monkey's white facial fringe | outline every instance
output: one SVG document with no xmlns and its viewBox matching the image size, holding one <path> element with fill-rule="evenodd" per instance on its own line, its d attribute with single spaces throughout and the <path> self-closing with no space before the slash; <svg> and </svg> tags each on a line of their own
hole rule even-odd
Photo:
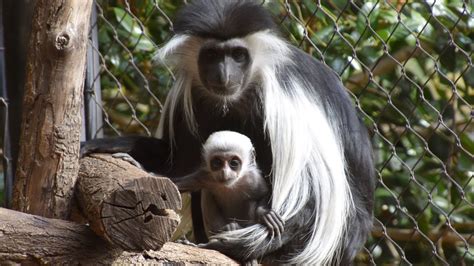
<svg viewBox="0 0 474 266">
<path fill-rule="evenodd" d="M 311 199 L 315 208 L 313 214 L 314 223 L 305 248 L 292 258 L 288 263 L 320 265 L 335 263 L 340 254 L 348 219 L 354 208 L 345 169 L 345 162 L 341 137 L 336 133 L 343 129 L 337 128 L 336 123 L 328 120 L 332 110 L 324 111 L 315 98 L 307 94 L 305 87 L 309 85 L 295 77 L 290 78 L 290 82 L 280 83 L 276 75 L 283 65 L 297 62 L 291 62 L 289 45 L 271 32 L 263 31 L 245 37 L 253 60 L 252 71 L 252 80 L 260 80 L 265 113 L 265 129 L 270 139 L 273 154 L 272 181 L 272 209 L 279 213 L 285 221 L 297 216 L 306 206 Z M 166 107 L 171 121 L 178 102 L 184 97 L 184 111 L 190 131 L 197 129 L 192 107 L 192 101 L 190 91 L 191 83 L 185 80 L 198 72 L 181 65 L 180 69 L 189 72 L 181 75 L 183 80 L 171 90 L 181 91 L 170 93 Z M 216 235 L 213 237 L 245 243 L 249 257 L 255 250 L 270 247 L 268 232 L 264 226 L 257 224 L 249 227 Z M 170 121 L 170 137 L 173 138 L 172 125 Z"/>
<path fill-rule="evenodd" d="M 182 99 L 186 96 L 186 92 L 179 88 L 191 87 L 191 81 L 185 78 L 186 74 L 179 70 L 176 74 L 176 79 L 166 99 L 163 109 L 157 132 L 155 135 L 158 138 L 163 138 L 163 134 L 165 119 L 163 118 L 167 117 L 168 121 L 168 125 L 169 131 L 168 133 L 170 137 L 171 145 L 174 145 L 174 129 L 173 122 L 175 118 L 175 112 L 174 112 L 180 103 L 180 99 Z M 194 125 L 193 129 L 196 130 L 195 122 L 191 121 L 186 121 L 188 125 Z M 185 115 L 187 119 L 190 115 L 195 116 L 191 107 L 190 111 L 191 113 Z"/>
<path fill-rule="evenodd" d="M 157 55 L 161 62 L 170 66 L 176 71 L 176 79 L 166 99 L 156 136 L 163 139 L 164 121 L 164 117 L 168 118 L 169 137 L 172 145 L 174 144 L 174 129 L 173 124 L 175 111 L 177 110 L 179 103 L 183 104 L 186 122 L 190 130 L 193 134 L 197 134 L 197 126 L 194 117 L 194 112 L 192 106 L 191 88 L 194 83 L 199 83 L 199 79 L 191 79 L 188 77 L 199 77 L 198 71 L 197 60 L 200 48 L 203 42 L 201 38 L 185 35 L 176 35 L 163 47 L 160 50 Z M 185 102 L 181 102 L 183 98 Z"/>
<path fill-rule="evenodd" d="M 263 31 L 252 34 L 244 38 L 248 45 L 250 54 L 253 61 L 251 73 L 253 74 L 250 80 L 256 80 L 260 79 L 260 70 L 265 67 L 272 68 L 286 63 L 290 63 L 290 58 L 281 55 L 286 55 L 290 53 L 290 50 L 287 43 L 278 37 L 272 32 L 267 30 L 268 31 Z"/>
</svg>

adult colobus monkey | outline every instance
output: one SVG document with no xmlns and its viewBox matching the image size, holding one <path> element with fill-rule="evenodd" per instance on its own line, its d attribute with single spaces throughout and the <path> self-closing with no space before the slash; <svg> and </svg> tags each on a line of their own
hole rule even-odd
<svg viewBox="0 0 474 266">
<path fill-rule="evenodd" d="M 275 210 L 285 222 L 285 230 L 280 239 L 270 237 L 268 230 L 260 224 L 216 235 L 219 245 L 216 249 L 241 260 L 264 257 L 268 259 L 300 264 L 350 263 L 366 239 L 372 224 L 374 177 L 371 147 L 366 130 L 359 120 L 344 88 L 336 74 L 326 66 L 282 39 L 270 14 L 255 1 L 229 0 L 194 0 L 180 11 L 174 25 L 175 36 L 160 50 L 161 58 L 174 67 L 176 80 L 167 98 L 157 138 L 133 137 L 91 141 L 84 146 L 82 152 L 127 152 L 148 169 L 164 174 L 172 178 L 188 174 L 198 168 L 200 161 L 200 148 L 209 135 L 215 131 L 228 130 L 239 132 L 249 137 L 255 146 L 258 164 L 272 187 L 271 209 Z M 198 208 L 193 206 L 193 220 L 197 239 L 202 241 L 202 223 Z M 166 164 L 169 155 L 170 163 Z"/>
</svg>

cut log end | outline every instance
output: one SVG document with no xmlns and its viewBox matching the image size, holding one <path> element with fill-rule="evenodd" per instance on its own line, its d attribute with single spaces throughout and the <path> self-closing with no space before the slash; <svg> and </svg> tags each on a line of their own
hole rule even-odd
<svg viewBox="0 0 474 266">
<path fill-rule="evenodd" d="M 123 249 L 129 251 L 158 250 L 169 240 L 179 224 L 180 220 L 175 211 L 181 209 L 182 205 L 180 193 L 176 187 L 168 178 L 154 176 L 137 168 L 126 161 L 102 154 L 95 154 L 81 160 L 81 167 L 79 175 L 77 195 L 82 211 L 89 221 L 93 230 L 110 243 Z"/>
<path fill-rule="evenodd" d="M 139 179 L 131 180 L 112 193 L 109 198 L 104 201 L 101 214 L 102 224 L 108 237 L 112 243 L 121 247 L 126 250 L 139 251 L 151 249 L 159 249 L 171 236 L 179 224 L 180 219 L 174 210 L 181 209 L 181 202 L 179 194 L 174 186 L 168 179 L 156 177 L 149 176 Z"/>
</svg>

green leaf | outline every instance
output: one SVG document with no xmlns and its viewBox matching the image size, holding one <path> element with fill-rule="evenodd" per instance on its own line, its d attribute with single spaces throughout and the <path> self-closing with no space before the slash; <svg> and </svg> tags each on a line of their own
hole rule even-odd
<svg viewBox="0 0 474 266">
<path fill-rule="evenodd" d="M 129 15 L 126 11 L 120 8 L 116 7 L 112 8 L 116 18 L 116 19 L 120 26 L 122 26 L 127 32 L 132 33 L 134 32 L 135 25 L 136 23 L 133 18 L 133 17 Z"/>
<path fill-rule="evenodd" d="M 327 8 L 325 6 L 321 6 L 321 9 L 324 10 L 324 13 L 331 18 L 332 21 L 336 21 L 337 20 L 337 16 L 332 13 L 332 11 L 331 11 Z"/>
<path fill-rule="evenodd" d="M 383 188 L 377 188 L 375 192 L 375 197 L 378 198 L 393 198 L 393 194 L 388 191 L 387 189 Z"/>
<path fill-rule="evenodd" d="M 387 29 L 382 29 L 384 30 L 380 30 L 376 31 L 376 33 L 381 40 L 385 42 L 386 42 L 390 34 L 390 31 Z"/>
<path fill-rule="evenodd" d="M 412 58 L 406 62 L 405 65 L 405 70 L 408 72 L 413 74 L 415 79 L 420 82 L 423 82 L 428 79 L 427 78 L 425 73 L 424 68 L 421 67 L 420 63 L 417 59 L 413 58 Z"/>
<path fill-rule="evenodd" d="M 305 5 L 308 9 L 313 11 L 317 9 L 319 7 L 316 5 L 316 1 L 310 0 L 303 0 L 304 7 Z"/>
</svg>

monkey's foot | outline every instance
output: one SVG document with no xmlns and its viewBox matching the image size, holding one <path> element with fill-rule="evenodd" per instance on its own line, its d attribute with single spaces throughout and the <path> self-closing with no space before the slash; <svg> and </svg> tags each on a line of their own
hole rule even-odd
<svg viewBox="0 0 474 266">
<path fill-rule="evenodd" d="M 242 263 L 242 265 L 249 266 L 255 266 L 259 265 L 258 261 L 255 259 L 247 261 L 246 261 Z"/>
<path fill-rule="evenodd" d="M 222 227 L 222 230 L 225 231 L 232 231 L 237 230 L 243 228 L 236 222 L 232 222 L 230 223 L 229 223 Z"/>
<path fill-rule="evenodd" d="M 265 210 L 265 212 L 260 214 L 260 220 L 262 224 L 264 224 L 271 233 L 273 238 L 274 237 L 280 238 L 282 234 L 284 231 L 284 222 L 280 215 L 278 215 L 275 211 L 271 210 Z"/>
<path fill-rule="evenodd" d="M 144 167 L 137 161 L 131 156 L 127 153 L 126 153 L 118 152 L 120 153 L 116 153 L 112 154 L 112 157 L 121 159 L 128 162 L 133 165 L 143 170 L 144 170 Z"/>
<path fill-rule="evenodd" d="M 209 249 L 220 250 L 215 248 L 217 247 L 220 247 L 222 242 L 221 240 L 215 239 L 210 239 L 209 242 L 205 243 L 203 243 L 197 244 L 197 247 L 202 248 Z"/>
</svg>

